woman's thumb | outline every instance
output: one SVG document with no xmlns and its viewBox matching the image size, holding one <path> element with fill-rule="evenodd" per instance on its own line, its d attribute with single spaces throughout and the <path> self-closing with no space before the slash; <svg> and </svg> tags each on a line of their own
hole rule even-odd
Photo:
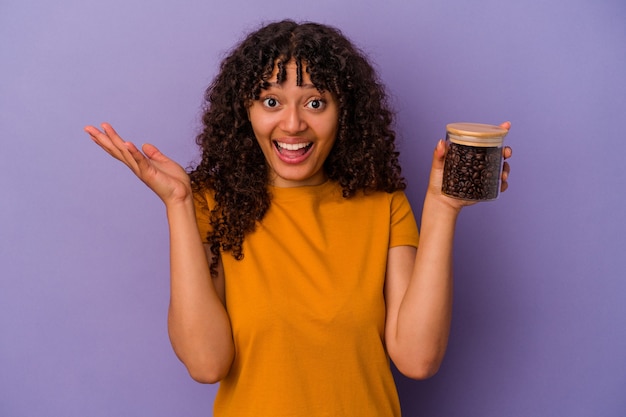
<svg viewBox="0 0 626 417">
<path fill-rule="evenodd" d="M 446 150 L 445 141 L 442 139 L 438 141 L 433 154 L 433 162 L 432 169 L 443 169 L 445 153 Z"/>
</svg>

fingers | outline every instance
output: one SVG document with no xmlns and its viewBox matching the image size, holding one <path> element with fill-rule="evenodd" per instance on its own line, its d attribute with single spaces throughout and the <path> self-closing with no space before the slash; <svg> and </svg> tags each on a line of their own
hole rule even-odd
<svg viewBox="0 0 626 417">
<path fill-rule="evenodd" d="M 504 162 L 502 170 L 502 180 L 504 181 L 508 180 L 508 179 L 510 172 L 510 164 L 509 166 L 508 162 Z"/>
<path fill-rule="evenodd" d="M 500 191 L 503 192 L 508 188 L 508 180 L 510 173 L 510 166 L 508 162 L 504 162 L 503 165 L 501 177 L 501 182 Z"/>
<path fill-rule="evenodd" d="M 503 164 L 501 178 L 501 184 L 500 191 L 503 192 L 508 188 L 508 180 L 510 173 L 510 164 L 505 160 L 512 156 L 512 148 L 505 146 L 502 151 L 505 161 Z"/>
<path fill-rule="evenodd" d="M 103 123 L 101 126 L 112 144 L 119 150 L 121 157 L 120 159 L 134 171 L 136 170 L 139 161 L 143 160 L 143 156 L 135 146 L 130 142 L 124 141 L 117 133 L 111 125 L 107 123 Z"/>
<path fill-rule="evenodd" d="M 157 147 L 151 144 L 147 143 L 142 145 L 142 149 L 147 158 L 156 162 L 166 162 L 171 160 L 165 156 Z"/>
<path fill-rule="evenodd" d="M 109 123 L 102 123 L 102 131 L 93 126 L 88 126 L 84 129 L 90 136 L 92 140 L 113 157 L 117 159 L 126 165 L 138 175 L 140 164 L 146 163 L 144 155 L 130 142 L 124 141 L 117 133 Z"/>
<path fill-rule="evenodd" d="M 503 149 L 503 158 L 506 159 L 510 158 L 512 155 L 512 148 L 506 145 Z M 511 121 L 507 121 L 502 123 L 499 126 L 507 130 L 510 130 L 511 126 Z"/>
<path fill-rule="evenodd" d="M 121 146 L 124 142 L 108 124 L 102 124 L 103 131 L 101 131 L 97 128 L 93 126 L 88 126 L 84 129 L 90 136 L 92 140 L 107 152 L 117 159 L 121 159 L 121 153 L 125 146 Z M 104 127 L 108 127 L 108 130 Z"/>
<path fill-rule="evenodd" d="M 501 177 L 501 181 L 500 190 L 502 193 L 508 189 L 508 180 L 510 173 L 510 165 L 506 160 L 512 156 L 512 148 L 508 146 L 504 146 L 502 150 L 502 154 L 505 161 L 503 165 Z M 501 124 L 500 127 L 510 131 L 511 125 L 512 124 L 508 121 Z"/>
</svg>

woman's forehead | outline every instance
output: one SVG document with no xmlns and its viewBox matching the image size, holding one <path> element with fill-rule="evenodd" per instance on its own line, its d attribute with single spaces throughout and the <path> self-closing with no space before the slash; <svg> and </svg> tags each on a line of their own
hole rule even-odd
<svg viewBox="0 0 626 417">
<path fill-rule="evenodd" d="M 273 69 L 268 82 L 273 83 L 281 83 L 289 80 L 290 81 L 295 77 L 297 85 L 304 83 L 311 84 L 310 76 L 307 70 L 307 66 L 305 61 L 294 59 L 296 58 L 291 58 L 289 61 L 285 62 L 279 59 L 275 61 Z"/>
</svg>

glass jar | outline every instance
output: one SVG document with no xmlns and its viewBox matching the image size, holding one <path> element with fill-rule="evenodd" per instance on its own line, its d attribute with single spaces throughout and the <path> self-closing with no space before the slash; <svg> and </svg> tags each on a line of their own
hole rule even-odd
<svg viewBox="0 0 626 417">
<path fill-rule="evenodd" d="M 479 201 L 495 200 L 498 196 L 500 189 L 502 162 L 503 157 L 502 152 L 503 141 L 508 131 L 501 127 L 493 125 L 473 123 L 453 123 L 446 126 L 446 136 L 447 150 L 445 158 L 442 191 L 447 196 L 468 200 Z"/>
</svg>

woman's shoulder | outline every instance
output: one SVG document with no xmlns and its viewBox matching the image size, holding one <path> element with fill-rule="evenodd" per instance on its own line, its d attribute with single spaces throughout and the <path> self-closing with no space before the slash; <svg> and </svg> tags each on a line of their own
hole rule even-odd
<svg viewBox="0 0 626 417">
<path fill-rule="evenodd" d="M 378 200 L 388 202 L 391 204 L 404 202 L 404 201 L 408 202 L 408 199 L 403 189 L 399 189 L 391 191 L 379 190 L 359 190 L 355 195 L 355 197 L 367 200 Z"/>
<path fill-rule="evenodd" d="M 209 211 L 213 209 L 216 205 L 215 200 L 215 190 L 207 187 L 203 187 L 192 191 L 193 199 L 196 210 L 205 210 Z"/>
</svg>

